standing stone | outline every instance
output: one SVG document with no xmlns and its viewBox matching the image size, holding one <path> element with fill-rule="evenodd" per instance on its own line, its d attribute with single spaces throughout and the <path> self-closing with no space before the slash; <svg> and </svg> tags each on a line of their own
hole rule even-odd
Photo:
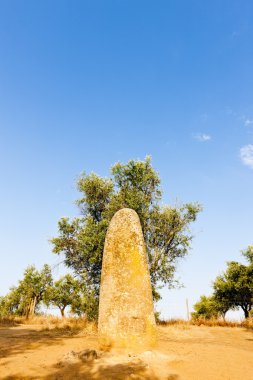
<svg viewBox="0 0 253 380">
<path fill-rule="evenodd" d="M 98 328 L 100 345 L 105 348 L 108 347 L 119 347 L 145 349 L 153 347 L 156 341 L 156 330 L 150 277 L 144 240 L 141 226 L 139 218 L 136 212 L 132 209 L 124 208 L 115 213 L 111 221 L 107 232 L 104 249 L 100 291 Z"/>
</svg>

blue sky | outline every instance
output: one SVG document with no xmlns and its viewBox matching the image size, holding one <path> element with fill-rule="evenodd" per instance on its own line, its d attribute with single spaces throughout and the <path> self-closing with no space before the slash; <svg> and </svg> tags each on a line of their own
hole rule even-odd
<svg viewBox="0 0 253 380">
<path fill-rule="evenodd" d="M 144 158 L 147 154 L 153 156 L 153 164 L 160 174 L 164 191 L 163 203 L 199 201 L 205 209 L 193 227 L 195 237 L 188 258 L 180 263 L 178 273 L 186 288 L 175 291 L 163 290 L 164 299 L 159 306 L 164 316 L 185 316 L 185 298 L 191 306 L 202 294 L 210 294 L 212 279 L 224 269 L 227 260 L 241 260 L 240 250 L 253 243 L 252 223 L 253 207 L 252 197 L 253 179 L 253 1 L 151 1 L 147 0 L 65 1 L 0 0 L 0 170 L 1 174 L 0 201 L 1 218 L 0 223 L 0 294 L 4 294 L 21 277 L 25 267 L 33 263 L 39 267 L 46 262 L 53 265 L 61 260 L 51 253 L 48 239 L 57 234 L 57 222 L 61 216 L 74 216 L 79 213 L 73 201 L 79 197 L 75 187 L 76 177 L 83 171 L 93 171 L 108 177 L 110 165 L 119 160 L 125 162 L 132 158 Z M 60 275 L 62 268 L 55 271 L 56 276 Z"/>
</svg>

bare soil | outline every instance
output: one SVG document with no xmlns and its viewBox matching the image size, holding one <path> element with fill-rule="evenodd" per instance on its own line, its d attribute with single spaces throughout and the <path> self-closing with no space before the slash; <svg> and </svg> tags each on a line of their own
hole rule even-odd
<svg viewBox="0 0 253 380">
<path fill-rule="evenodd" d="M 0 380 L 33 380 L 37 379 L 44 380 L 79 379 L 102 380 L 198 380 L 253 380 L 253 331 L 242 328 L 195 326 L 184 325 L 158 327 L 159 338 L 156 350 L 136 353 L 119 351 L 105 352 L 99 351 L 96 333 L 84 331 L 72 335 L 57 330 L 41 331 L 42 327 L 33 325 L 21 325 L 13 327 L 0 327 Z M 98 358 L 86 358 L 85 353 L 86 349 L 97 350 Z"/>
</svg>

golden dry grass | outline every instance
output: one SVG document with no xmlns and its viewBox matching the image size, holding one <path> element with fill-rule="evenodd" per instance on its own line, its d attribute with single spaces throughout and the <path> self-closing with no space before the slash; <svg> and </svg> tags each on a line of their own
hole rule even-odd
<svg viewBox="0 0 253 380">
<path fill-rule="evenodd" d="M 75 334 L 84 331 L 91 334 L 95 333 L 97 329 L 96 323 L 87 321 L 88 320 L 84 318 L 80 318 L 68 317 L 64 318 L 52 316 L 34 316 L 34 317 L 27 319 L 24 317 L 10 317 L 0 318 L 0 326 L 6 327 L 4 326 L 29 325 L 33 325 L 40 326 L 40 331 L 44 331 L 57 330 L 64 333 Z"/>
<path fill-rule="evenodd" d="M 3 327 L 8 326 L 14 326 L 18 324 L 18 323 L 15 318 L 16 317 L 0 317 L 0 327 L 3 326 Z"/>
<path fill-rule="evenodd" d="M 43 331 L 58 330 L 67 333 L 74 334 L 83 331 L 94 333 L 97 331 L 97 327 L 96 323 L 87 321 L 85 318 L 81 318 L 69 317 L 64 318 L 53 316 L 34 316 L 34 317 L 27 319 L 24 317 L 0 317 L 0 326 L 4 327 L 8 326 L 25 325 L 32 325 L 41 326 L 40 330 Z M 247 320 L 239 321 L 226 321 L 219 319 L 200 319 L 187 321 L 182 319 L 178 319 L 160 320 L 157 325 L 168 326 L 186 326 L 193 325 L 197 326 L 218 327 L 241 327 L 253 330 L 253 318 L 248 318 Z"/>
<path fill-rule="evenodd" d="M 190 325 L 200 326 L 215 327 L 242 327 L 250 329 L 253 329 L 253 318 L 248 318 L 247 320 L 239 321 L 241 322 L 235 321 L 229 321 L 218 319 L 200 319 L 192 320 L 188 321 L 180 319 L 176 319 L 162 320 L 157 323 L 160 325 L 168 326 L 179 325 L 185 326 Z"/>
</svg>

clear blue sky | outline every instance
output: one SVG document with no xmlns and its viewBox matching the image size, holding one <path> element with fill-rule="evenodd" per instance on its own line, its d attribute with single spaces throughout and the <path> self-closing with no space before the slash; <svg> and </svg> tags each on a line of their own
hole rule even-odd
<svg viewBox="0 0 253 380">
<path fill-rule="evenodd" d="M 4 294 L 22 275 L 24 268 L 32 263 L 39 267 L 44 263 L 55 264 L 60 259 L 52 254 L 48 239 L 57 234 L 57 222 L 61 216 L 76 216 L 78 211 L 73 201 L 79 197 L 75 187 L 76 177 L 83 171 L 94 171 L 101 175 L 109 175 L 109 167 L 118 160 L 125 162 L 132 158 L 143 158 L 148 154 L 152 155 L 154 167 L 159 171 L 164 191 L 164 203 L 199 201 L 205 209 L 193 229 L 195 236 L 190 254 L 179 266 L 178 274 L 185 285 L 184 289 L 172 292 L 164 291 L 164 300 L 159 306 L 165 316 L 185 316 L 185 297 L 192 304 L 204 293 L 210 293 L 212 279 L 224 269 L 227 260 L 241 260 L 240 250 L 253 243 L 253 47 L 253 2 L 249 0 L 180 1 L 118 0 L 95 1 L 31 0 L 0 0 L 0 167 L 1 175 L 0 198 L 0 294 Z"/>
</svg>

